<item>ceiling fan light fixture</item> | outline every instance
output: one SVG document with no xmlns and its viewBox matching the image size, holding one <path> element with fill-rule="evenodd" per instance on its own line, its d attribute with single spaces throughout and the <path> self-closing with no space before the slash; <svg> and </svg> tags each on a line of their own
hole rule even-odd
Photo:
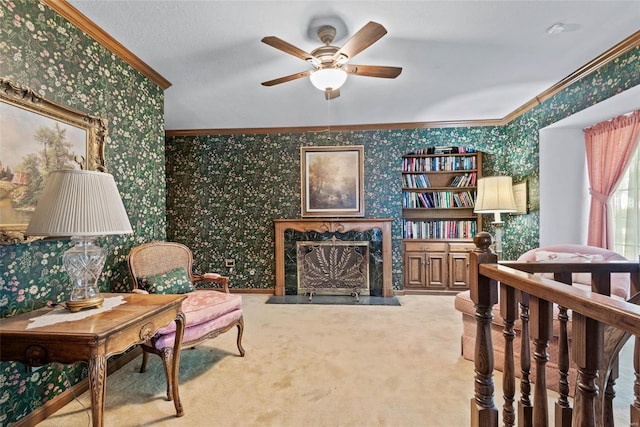
<svg viewBox="0 0 640 427">
<path fill-rule="evenodd" d="M 345 82 L 347 78 L 347 74 L 343 69 L 328 68 L 314 71 L 309 77 L 313 85 L 318 89 L 324 91 L 328 89 L 334 90 L 340 88 Z"/>
</svg>

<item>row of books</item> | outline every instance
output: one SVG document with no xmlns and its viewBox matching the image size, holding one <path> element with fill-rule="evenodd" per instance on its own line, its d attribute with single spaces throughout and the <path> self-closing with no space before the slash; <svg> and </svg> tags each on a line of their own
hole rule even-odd
<svg viewBox="0 0 640 427">
<path fill-rule="evenodd" d="M 410 152 L 409 155 L 422 155 L 443 154 L 466 153 L 476 153 L 477 151 L 476 149 L 469 147 L 448 146 L 446 147 L 428 147 Z"/>
<path fill-rule="evenodd" d="M 411 157 L 403 159 L 402 172 L 416 172 L 439 171 L 476 170 L 476 156 L 464 156 L 446 157 L 417 158 Z"/>
<path fill-rule="evenodd" d="M 477 176 L 476 172 L 467 173 L 462 175 L 457 175 L 452 181 L 449 186 L 452 187 L 476 187 L 476 180 Z"/>
<path fill-rule="evenodd" d="M 428 176 L 425 174 L 421 174 L 419 175 L 402 175 L 403 183 L 403 187 L 410 188 L 427 188 L 431 187 Z"/>
<path fill-rule="evenodd" d="M 471 208 L 475 206 L 475 191 L 463 191 L 459 192 L 439 191 L 427 192 L 422 193 L 416 192 L 403 192 L 403 208 L 450 208 L 454 207 L 467 208 Z"/>
<path fill-rule="evenodd" d="M 450 221 L 421 221 L 403 220 L 403 239 L 466 239 L 473 238 L 477 232 L 477 222 L 468 220 Z"/>
</svg>

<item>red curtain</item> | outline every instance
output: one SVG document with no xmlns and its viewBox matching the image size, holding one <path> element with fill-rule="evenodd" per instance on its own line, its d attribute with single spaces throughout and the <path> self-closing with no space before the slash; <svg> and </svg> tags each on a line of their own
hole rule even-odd
<svg viewBox="0 0 640 427">
<path fill-rule="evenodd" d="M 640 109 L 628 115 L 621 116 L 585 129 L 585 138 L 587 165 L 590 184 L 591 199 L 588 238 L 588 245 L 609 249 L 613 249 L 613 236 L 612 223 L 609 211 L 609 201 L 637 148 L 640 135 Z"/>
</svg>

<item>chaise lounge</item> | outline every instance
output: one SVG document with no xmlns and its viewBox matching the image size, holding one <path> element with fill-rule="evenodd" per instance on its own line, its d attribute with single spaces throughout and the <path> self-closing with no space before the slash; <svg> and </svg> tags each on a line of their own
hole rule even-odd
<svg viewBox="0 0 640 427">
<path fill-rule="evenodd" d="M 208 339 L 230 330 L 235 326 L 238 328 L 237 345 L 241 358 L 246 354 L 241 344 L 244 326 L 241 295 L 229 293 L 228 278 L 211 272 L 198 276 L 192 273 L 193 258 L 189 248 L 179 243 L 169 242 L 150 242 L 132 249 L 128 257 L 129 270 L 133 281 L 134 292 L 143 293 L 185 293 L 187 297 L 182 304 L 182 310 L 185 316 L 185 327 L 182 344 L 182 348 L 192 348 Z M 141 345 L 144 354 L 140 372 L 145 372 L 149 352 L 157 354 L 162 358 L 165 372 L 169 378 L 173 346 L 176 328 L 174 322 L 161 329 L 148 341 Z M 196 289 L 201 283 L 210 286 L 222 286 L 222 292 L 214 289 Z M 167 396 L 171 401 L 172 392 L 169 381 L 167 381 Z"/>
</svg>

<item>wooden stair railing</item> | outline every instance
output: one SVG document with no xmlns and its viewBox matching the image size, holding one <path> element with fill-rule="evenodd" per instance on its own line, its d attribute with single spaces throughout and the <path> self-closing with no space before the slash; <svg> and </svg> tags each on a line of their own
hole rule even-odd
<svg viewBox="0 0 640 427">
<path fill-rule="evenodd" d="M 471 409 L 471 426 L 498 426 L 498 410 L 494 403 L 493 371 L 494 367 L 491 327 L 494 305 L 500 301 L 499 312 L 504 322 L 505 356 L 502 387 L 504 392 L 502 418 L 505 426 L 548 426 L 549 412 L 546 385 L 546 364 L 549 358 L 547 347 L 552 335 L 554 303 L 558 305 L 560 327 L 558 368 L 560 372 L 560 396 L 555 404 L 553 421 L 555 426 L 570 427 L 613 426 L 612 401 L 615 395 L 613 389 L 617 375 L 617 355 L 631 334 L 635 336 L 634 360 L 635 378 L 634 390 L 635 400 L 631 406 L 631 425 L 640 425 L 640 310 L 640 275 L 640 262 L 568 263 L 533 263 L 497 262 L 497 257 L 489 248 L 492 239 L 488 233 L 481 232 L 474 239 L 477 249 L 470 255 L 470 296 L 476 307 L 475 386 Z M 615 273 L 630 273 L 632 299 L 625 302 L 609 297 L 611 274 Z M 515 321 L 518 317 L 522 323 L 520 396 L 517 402 L 517 421 L 514 404 L 516 383 L 513 342 Z M 592 274 L 592 292 L 570 287 L 573 272 L 588 272 Z M 533 359 L 536 366 L 533 399 L 531 403 L 531 342 L 534 343 Z M 569 384 L 569 366 L 571 357 L 578 369 L 577 384 Z M 572 352 L 570 357 L 567 333 L 568 309 L 572 312 Z M 531 273 L 552 272 L 555 280 L 544 279 Z M 574 405 L 572 409 L 569 399 L 569 387 L 575 387 Z"/>
</svg>

